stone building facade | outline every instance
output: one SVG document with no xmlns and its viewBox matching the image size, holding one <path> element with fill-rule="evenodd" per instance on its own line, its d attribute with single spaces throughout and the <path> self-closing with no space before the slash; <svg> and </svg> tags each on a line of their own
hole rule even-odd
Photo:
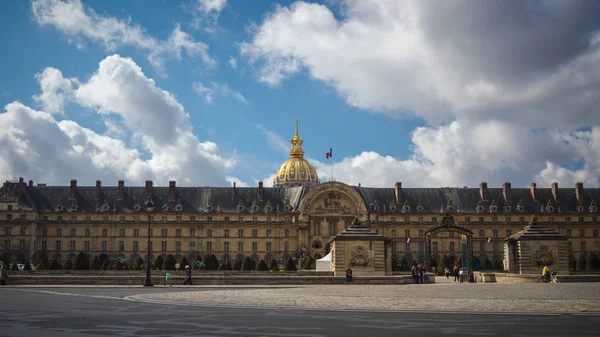
<svg viewBox="0 0 600 337">
<path fill-rule="evenodd" d="M 355 217 L 390 242 L 391 255 L 397 259 L 424 261 L 425 243 L 423 232 L 439 223 L 444 214 L 451 214 L 457 223 L 474 231 L 474 255 L 481 259 L 503 260 L 503 240 L 524 228 L 533 214 L 541 224 L 567 236 L 569 253 L 576 255 L 599 251 L 598 204 L 600 200 L 600 189 L 584 189 L 583 183 L 576 183 L 574 188 L 559 188 L 555 182 L 550 188 L 538 188 L 534 182 L 529 188 L 512 188 L 508 181 L 500 188 L 489 188 L 484 181 L 476 188 L 403 188 L 400 181 L 390 188 L 376 188 L 348 185 L 341 182 L 320 183 L 315 170 L 305 158 L 297 127 L 289 159 L 279 170 L 273 187 L 263 187 L 262 182 L 254 187 L 177 187 L 176 181 L 168 181 L 168 187 L 156 187 L 152 181 L 146 181 L 144 186 L 127 187 L 122 179 L 114 186 L 103 186 L 99 180 L 95 186 L 79 186 L 74 179 L 66 186 L 42 186 L 23 180 L 5 182 L 0 189 L 0 254 L 15 261 L 27 259 L 34 263 L 44 257 L 61 261 L 72 259 L 81 251 L 93 256 L 104 253 L 112 257 L 126 257 L 130 262 L 145 257 L 147 250 L 148 218 L 144 204 L 151 197 L 156 207 L 151 214 L 152 257 L 162 254 L 172 254 L 178 259 L 213 253 L 223 262 L 242 259 L 247 256 L 269 262 L 274 259 L 281 263 L 288 257 L 300 258 L 308 254 L 325 256 L 330 248 L 330 240 L 350 225 Z M 437 259 L 444 254 L 458 256 L 460 252 L 460 238 L 447 233 L 432 239 L 432 253 Z"/>
</svg>

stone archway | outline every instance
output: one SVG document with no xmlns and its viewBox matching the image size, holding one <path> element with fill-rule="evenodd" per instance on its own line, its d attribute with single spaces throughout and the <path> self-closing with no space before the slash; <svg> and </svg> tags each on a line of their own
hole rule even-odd
<svg viewBox="0 0 600 337">
<path fill-rule="evenodd" d="M 315 213 L 331 213 L 340 214 L 357 215 L 360 220 L 364 220 L 368 213 L 366 207 L 364 200 L 360 194 L 350 186 L 340 182 L 326 182 L 328 183 L 323 183 L 310 190 L 303 199 L 300 211 L 301 215 L 306 216 L 312 215 Z M 316 203 L 320 201 L 320 196 L 324 194 L 336 193 L 344 196 L 349 199 L 353 207 L 351 208 L 343 203 L 339 203 L 331 204 L 331 207 L 327 207 L 330 205 L 325 205 L 321 208 Z"/>
<path fill-rule="evenodd" d="M 446 214 L 442 219 L 442 224 L 429 229 L 424 233 L 426 241 L 426 250 L 425 259 L 427 267 L 431 265 L 432 258 L 431 239 L 435 234 L 443 232 L 457 232 L 462 235 L 464 244 L 462 246 L 461 253 L 463 256 L 463 265 L 466 264 L 468 269 L 469 277 L 469 282 L 474 282 L 473 268 L 472 264 L 473 258 L 473 233 L 469 228 L 455 224 L 454 218 L 451 216 Z M 465 249 L 469 251 L 464 252 Z"/>
</svg>

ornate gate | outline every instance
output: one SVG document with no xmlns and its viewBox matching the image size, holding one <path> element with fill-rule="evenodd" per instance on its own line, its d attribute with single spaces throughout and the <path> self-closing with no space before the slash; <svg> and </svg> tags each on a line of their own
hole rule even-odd
<svg viewBox="0 0 600 337">
<path fill-rule="evenodd" d="M 432 259 L 431 239 L 433 235 L 443 232 L 458 232 L 462 236 L 461 251 L 463 263 L 463 266 L 467 265 L 469 277 L 469 282 L 474 282 L 474 278 L 472 266 L 473 256 L 473 233 L 469 228 L 455 224 L 454 218 L 446 214 L 442 219 L 442 224 L 429 229 L 424 233 L 426 241 L 426 265 L 430 267 Z"/>
</svg>

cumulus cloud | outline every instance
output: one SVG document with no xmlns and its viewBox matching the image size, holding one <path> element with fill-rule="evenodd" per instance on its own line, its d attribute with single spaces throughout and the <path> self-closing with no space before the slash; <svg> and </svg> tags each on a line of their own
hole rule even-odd
<svg viewBox="0 0 600 337">
<path fill-rule="evenodd" d="M 208 45 L 202 42 L 197 41 L 190 35 L 182 31 L 177 24 L 168 40 L 162 41 L 151 36 L 138 24 L 133 23 L 130 17 L 126 20 L 114 17 L 99 15 L 91 8 L 82 4 L 81 0 L 33 0 L 31 4 L 34 20 L 41 25 L 51 25 L 72 39 L 80 46 L 88 40 L 98 43 L 103 44 L 108 51 L 113 51 L 123 46 L 131 46 L 147 52 L 149 61 L 159 73 L 164 74 L 164 65 L 167 60 L 172 58 L 181 59 L 181 54 L 184 50 L 189 57 L 199 57 L 208 68 L 214 66 L 217 62 L 208 55 Z"/>
<path fill-rule="evenodd" d="M 206 86 L 200 82 L 194 82 L 193 87 L 198 95 L 202 96 L 207 103 L 213 103 L 216 95 L 232 97 L 242 103 L 248 104 L 248 102 L 242 94 L 229 88 L 228 84 L 219 84 L 215 82 L 210 82 L 209 86 Z"/>
<path fill-rule="evenodd" d="M 41 88 L 41 94 L 33 96 L 34 101 L 47 112 L 53 114 L 64 114 L 64 108 L 65 104 L 71 97 L 73 93 L 73 85 L 79 84 L 76 79 L 70 79 L 64 78 L 61 71 L 52 67 L 48 67 L 41 73 L 36 74 L 36 78 Z"/>
<path fill-rule="evenodd" d="M 97 111 L 107 121 L 119 120 L 118 127 L 133 139 L 139 140 L 139 147 L 131 147 L 126 141 L 101 134 L 86 128 L 71 120 L 58 121 L 47 112 L 35 110 L 15 101 L 7 105 L 4 113 L 0 114 L 0 147 L 0 178 L 7 179 L 11 177 L 13 164 L 21 175 L 27 178 L 52 184 L 63 184 L 71 178 L 77 179 L 82 183 L 92 184 L 97 179 L 116 182 L 120 178 L 132 184 L 142 184 L 145 179 L 155 180 L 159 186 L 174 178 L 183 185 L 211 185 L 226 186 L 228 179 L 224 174 L 236 165 L 235 155 L 228 157 L 223 156 L 214 142 L 200 142 L 193 134 L 188 115 L 172 94 L 158 87 L 152 79 L 147 78 L 138 65 L 130 59 L 112 55 L 100 62 L 98 71 L 86 82 L 73 89 L 73 103 Z"/>
<path fill-rule="evenodd" d="M 227 5 L 227 0 L 198 0 L 193 7 L 193 18 L 192 25 L 196 28 L 202 28 L 206 31 L 210 33 L 214 33 L 218 28 L 217 22 L 221 12 Z"/>
<path fill-rule="evenodd" d="M 553 1 L 519 2 L 404 1 L 386 0 L 369 1 L 348 0 L 340 2 L 340 17 L 326 6 L 298 1 L 287 7 L 279 6 L 251 31 L 251 40 L 241 44 L 241 53 L 256 67 L 259 80 L 270 85 L 278 85 L 286 78 L 306 69 L 311 77 L 332 86 L 350 105 L 393 115 L 412 112 L 433 124 L 462 117 L 481 120 L 496 118 L 538 126 L 580 126 L 600 122 L 597 103 L 600 99 L 600 40 L 599 30 L 600 3 L 588 1 L 557 2 Z"/>
<path fill-rule="evenodd" d="M 236 69 L 237 67 L 237 59 L 231 56 L 230 57 L 228 62 L 232 69 Z"/>
</svg>

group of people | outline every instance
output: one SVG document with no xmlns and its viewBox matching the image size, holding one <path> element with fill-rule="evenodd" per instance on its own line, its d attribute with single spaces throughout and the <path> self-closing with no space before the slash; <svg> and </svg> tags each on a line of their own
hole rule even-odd
<svg viewBox="0 0 600 337">
<path fill-rule="evenodd" d="M 416 284 L 427 282 L 429 281 L 429 278 L 427 274 L 427 267 L 423 265 L 417 264 L 415 260 L 411 268 L 411 273 L 414 279 Z"/>
<path fill-rule="evenodd" d="M 445 271 L 445 276 L 446 276 L 448 280 L 450 276 L 454 276 L 454 282 L 462 282 L 461 277 L 463 272 L 455 265 L 452 270 L 446 267 L 444 273 Z"/>
</svg>

